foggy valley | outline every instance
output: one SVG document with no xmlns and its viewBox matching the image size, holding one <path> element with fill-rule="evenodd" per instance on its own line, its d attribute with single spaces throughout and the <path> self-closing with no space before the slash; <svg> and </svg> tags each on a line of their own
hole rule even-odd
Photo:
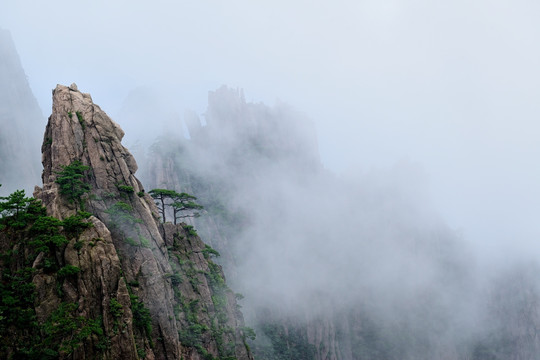
<svg viewBox="0 0 540 360">
<path fill-rule="evenodd" d="M 0 294 L 0 359 L 35 358 L 218 359 L 305 360 L 408 359 L 540 359 L 540 221 L 540 194 L 538 102 L 539 89 L 537 5 L 522 1 L 432 3 L 428 1 L 250 3 L 246 1 L 148 4 L 128 2 L 78 4 L 62 0 L 47 4 L 33 3 L 31 8 L 10 0 L 0 6 Z M 200 218 L 188 211 L 177 226 L 170 204 L 165 223 L 152 189 L 167 189 L 192 195 L 203 208 Z M 72 170 L 75 183 L 66 194 L 60 179 Z M 42 202 L 43 211 L 30 199 L 15 198 L 18 189 Z"/>
</svg>

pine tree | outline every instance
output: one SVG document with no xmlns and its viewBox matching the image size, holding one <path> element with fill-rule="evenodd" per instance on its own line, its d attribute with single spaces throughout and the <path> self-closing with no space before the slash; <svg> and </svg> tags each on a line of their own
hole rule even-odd
<svg viewBox="0 0 540 360">
<path fill-rule="evenodd" d="M 166 206 L 170 206 L 173 212 L 173 218 L 174 224 L 177 224 L 178 219 L 189 217 L 196 217 L 200 216 L 199 212 L 194 211 L 202 209 L 204 207 L 194 202 L 197 198 L 186 193 L 179 193 L 173 190 L 163 189 L 154 189 L 148 192 L 156 201 L 156 204 L 163 220 L 163 222 L 166 222 Z"/>
<path fill-rule="evenodd" d="M 56 173 L 58 176 L 56 181 L 60 186 L 60 193 L 66 197 L 70 203 L 74 203 L 78 211 L 79 205 L 82 210 L 85 207 L 81 197 L 86 193 L 90 191 L 90 185 L 83 181 L 85 171 L 89 170 L 91 167 L 83 165 L 80 160 L 75 160 L 69 165 L 62 166 L 62 171 Z"/>
</svg>

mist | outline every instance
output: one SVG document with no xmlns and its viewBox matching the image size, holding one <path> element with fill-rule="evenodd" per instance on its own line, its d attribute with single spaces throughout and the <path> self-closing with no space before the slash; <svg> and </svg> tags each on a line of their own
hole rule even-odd
<svg viewBox="0 0 540 360">
<path fill-rule="evenodd" d="M 502 326 L 490 320 L 489 312 L 502 304 L 486 305 L 502 279 L 524 276 L 537 288 L 529 273 L 538 257 L 540 193 L 538 104 L 540 72 L 538 68 L 539 5 L 524 1 L 456 1 L 445 4 L 426 1 L 251 2 L 245 1 L 183 3 L 123 1 L 83 4 L 61 1 L 25 2 L 6 0 L 0 6 L 0 27 L 10 31 L 32 90 L 45 115 L 51 107 L 50 90 L 58 83 L 75 83 L 120 124 L 127 134 L 123 142 L 134 154 L 149 184 L 165 186 L 165 180 L 152 177 L 152 157 L 159 149 L 159 142 L 177 146 L 191 182 L 177 183 L 211 205 L 211 192 L 195 185 L 201 177 L 227 195 L 219 197 L 233 215 L 233 225 L 224 224 L 225 236 L 206 231 L 230 245 L 230 254 L 222 253 L 233 286 L 246 295 L 246 319 L 254 319 L 262 306 L 287 317 L 299 315 L 311 322 L 318 315 L 359 306 L 387 327 L 396 329 L 395 320 L 417 308 L 420 293 L 452 324 L 445 327 L 450 332 L 467 327 L 458 345 Z M 266 139 L 261 152 L 252 156 L 245 139 Z M 226 122 L 241 116 L 246 134 Z M 264 150 L 282 149 L 265 159 Z M 239 223 L 241 231 L 231 236 Z"/>
<path fill-rule="evenodd" d="M 447 226 L 434 209 L 425 191 L 426 181 L 422 167 L 405 160 L 386 170 L 372 170 L 354 177 L 337 176 L 323 167 L 320 161 L 312 122 L 302 114 L 283 104 L 272 107 L 246 101 L 241 91 L 224 87 L 209 93 L 204 127 L 196 118 L 189 122 L 190 139 L 165 134 L 153 145 L 140 164 L 144 183 L 153 187 L 165 187 L 196 194 L 208 213 L 193 222 L 203 238 L 222 254 L 222 263 L 231 286 L 245 295 L 244 313 L 249 324 L 255 327 L 263 341 L 269 333 L 268 326 L 274 322 L 292 323 L 290 330 L 303 325 L 317 334 L 333 322 L 340 330 L 339 346 L 325 345 L 330 355 L 346 359 L 363 358 L 343 344 L 356 336 L 342 318 L 357 317 L 353 327 L 372 321 L 389 333 L 378 334 L 386 345 L 374 350 L 383 358 L 437 358 L 436 353 L 450 353 L 465 348 L 483 325 L 480 319 L 487 300 L 478 287 L 488 286 L 485 276 L 479 274 L 478 264 L 469 244 Z M 411 338 L 401 344 L 401 333 L 409 333 Z M 418 346 L 414 342 L 425 342 L 426 346 Z"/>
<path fill-rule="evenodd" d="M 1 5 L 0 24 L 12 33 L 31 86 L 44 112 L 50 109 L 50 90 L 55 84 L 76 82 L 116 119 L 120 113 L 123 100 L 133 88 L 153 87 L 169 109 L 182 115 L 187 107 L 201 114 L 206 107 L 206 93 L 224 84 L 245 89 L 249 100 L 273 104 L 277 97 L 306 113 L 316 124 L 323 163 L 327 168 L 340 173 L 367 171 L 373 167 L 387 168 L 404 159 L 420 163 L 427 171 L 431 197 L 452 227 L 460 229 L 483 248 L 495 244 L 505 252 L 517 248 L 523 253 L 538 252 L 534 244 L 540 229 L 533 215 L 539 211 L 538 171 L 531 165 L 538 156 L 536 115 L 540 112 L 537 103 L 539 73 L 537 65 L 539 54 L 535 43 L 539 30 L 536 18 L 538 6 L 526 1 L 483 1 L 436 4 L 426 1 L 313 2 L 266 2 L 254 4 L 246 1 L 179 3 L 160 1 L 151 6 L 144 2 L 117 1 L 113 5 L 99 2 L 83 5 L 71 2 L 33 3 L 30 11 L 25 3 L 8 0 Z M 121 124 L 135 129 L 139 125 Z"/>
</svg>

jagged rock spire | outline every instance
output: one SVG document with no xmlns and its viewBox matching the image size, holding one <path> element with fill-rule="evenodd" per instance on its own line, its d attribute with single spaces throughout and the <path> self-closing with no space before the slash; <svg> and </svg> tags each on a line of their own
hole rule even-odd
<svg viewBox="0 0 540 360">
<path fill-rule="evenodd" d="M 243 340 L 242 330 L 243 322 L 242 315 L 237 310 L 233 293 L 225 286 L 220 268 L 204 256 L 205 245 L 193 231 L 180 225 L 161 224 L 152 198 L 145 192 L 141 183 L 135 176 L 137 165 L 133 157 L 121 143 L 124 131 L 93 102 L 91 96 L 80 92 L 73 83 L 70 87 L 59 85 L 53 90 L 53 111 L 46 128 L 42 150 L 43 188 L 36 187 L 34 196 L 41 200 L 50 215 L 63 219 L 76 213 L 78 208 L 61 195 L 57 177 L 63 167 L 78 161 L 89 168 L 83 179 L 92 189 L 83 198 L 86 210 L 92 213 L 93 231 L 100 230 L 93 238 L 83 235 L 93 246 L 84 245 L 78 252 L 71 243 L 65 251 L 65 262 L 81 268 L 80 281 L 69 290 L 71 300 L 87 306 L 84 310 L 97 314 L 101 312 L 104 320 L 110 319 L 109 306 L 112 297 L 122 300 L 126 309 L 127 285 L 131 284 L 131 296 L 136 296 L 148 308 L 152 327 L 145 330 L 131 328 L 137 317 L 132 301 L 133 319 L 129 318 L 131 312 L 126 310 L 125 326 L 136 335 L 116 335 L 120 340 L 114 343 L 106 358 L 137 358 L 135 348 L 149 359 L 201 359 L 201 349 L 214 356 L 221 356 L 220 344 L 226 343 L 234 345 L 228 350 L 239 360 L 252 358 Z M 180 333 L 189 333 L 193 316 L 188 316 L 185 311 L 196 312 L 197 326 L 206 331 L 197 344 L 182 343 Z M 172 283 L 172 275 L 190 277 L 190 281 Z M 197 305 L 198 310 L 184 308 L 188 301 Z M 104 245 L 94 246 L 97 242 L 107 244 L 107 254 L 103 254 Z M 220 297 L 219 305 L 213 304 L 216 296 Z M 47 304 L 47 295 L 38 300 Z M 114 280 L 112 284 L 107 277 L 108 271 Z M 105 255 L 112 260 L 101 261 Z M 220 330 L 214 334 L 209 328 Z M 41 312 L 50 312 L 50 307 Z"/>
</svg>

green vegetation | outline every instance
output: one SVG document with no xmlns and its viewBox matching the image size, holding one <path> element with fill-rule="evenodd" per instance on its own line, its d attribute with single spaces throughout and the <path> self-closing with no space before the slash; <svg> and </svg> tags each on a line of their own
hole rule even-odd
<svg viewBox="0 0 540 360">
<path fill-rule="evenodd" d="M 153 342 L 151 337 L 152 329 L 151 319 L 149 309 L 145 307 L 141 300 L 135 295 L 130 292 L 131 308 L 133 315 L 133 322 L 136 328 L 138 328 L 142 333 L 146 335 L 152 347 L 153 346 Z"/>
<path fill-rule="evenodd" d="M 107 193 L 106 193 L 103 195 L 104 197 L 109 199 L 113 199 L 117 197 L 117 194 L 113 192 L 109 192 Z"/>
<path fill-rule="evenodd" d="M 13 358 L 36 359 L 54 359 L 68 356 L 81 346 L 93 346 L 99 356 L 107 348 L 109 340 L 104 334 L 102 317 L 83 317 L 77 303 L 61 301 L 68 284 L 75 284 L 82 271 L 79 267 L 63 262 L 61 255 L 69 242 L 79 251 L 84 246 L 81 235 L 92 224 L 88 219 L 91 215 L 82 210 L 62 221 L 46 215 L 44 208 L 34 199 L 25 197 L 25 192 L 21 191 L 0 199 L 0 229 L 2 233 L 21 234 L 16 242 L 1 255 L 0 262 L 5 270 L 0 275 L 0 354 L 13 354 Z M 234 339 L 236 335 L 235 329 L 228 326 L 227 309 L 228 302 L 226 286 L 219 266 L 210 261 L 208 270 L 204 271 L 188 258 L 195 253 L 180 249 L 181 243 L 177 241 L 170 249 L 175 255 L 171 257 L 172 273 L 165 275 L 171 280 L 177 305 L 175 309 L 176 318 L 182 325 L 178 334 L 183 344 L 195 348 L 202 358 L 212 360 L 234 359 L 235 347 Z M 138 282 L 129 282 L 130 302 L 138 354 L 144 355 L 145 346 L 155 346 L 152 337 L 152 323 L 149 310 L 131 288 L 140 286 Z M 37 272 L 45 273 L 56 281 L 56 290 L 59 297 L 58 307 L 44 320 L 38 321 L 34 307 L 36 290 L 32 280 Z M 151 247 L 151 242 L 139 233 L 138 225 L 141 221 L 132 215 L 133 210 L 129 203 L 117 201 L 107 211 L 112 221 L 119 225 L 137 229 L 137 235 L 125 239 L 139 246 Z M 180 292 L 180 285 L 189 281 L 197 292 L 204 275 L 211 286 L 212 304 L 203 304 L 197 299 L 185 299 Z M 120 332 L 121 320 L 129 305 L 122 305 L 117 298 L 111 298 L 106 308 L 112 321 L 113 333 Z M 219 356 L 214 357 L 203 346 L 210 338 L 216 341 Z M 201 251 L 205 258 L 220 256 L 218 252 L 207 245 Z M 186 232 L 197 235 L 192 227 L 186 226 Z M 20 256 L 13 256 L 18 252 L 24 258 L 21 263 Z M 242 330 L 248 338 L 252 333 Z"/>
<path fill-rule="evenodd" d="M 31 239 L 29 243 L 34 250 L 34 255 L 37 256 L 41 251 L 47 255 L 53 255 L 57 249 L 61 248 L 69 242 L 66 237 L 60 233 L 60 228 L 63 222 L 53 217 L 45 216 L 39 216 L 30 227 L 29 232 Z M 56 261 L 49 263 L 45 262 L 45 267 L 49 270 L 56 270 Z"/>
<path fill-rule="evenodd" d="M 195 323 L 190 325 L 187 329 L 183 329 L 178 332 L 180 341 L 183 345 L 187 346 L 191 346 L 193 347 L 199 344 L 201 340 L 201 336 L 209 330 L 208 326 Z"/>
<path fill-rule="evenodd" d="M 174 202 L 170 205 L 173 211 L 174 224 L 176 224 L 178 219 L 190 217 L 199 217 L 200 213 L 193 210 L 200 210 L 204 207 L 194 202 L 197 198 L 193 196 L 186 193 L 181 193 L 173 197 Z M 187 211 L 189 213 L 184 213 Z"/>
<path fill-rule="evenodd" d="M 78 274 L 80 272 L 80 268 L 77 267 L 72 265 L 67 265 L 57 270 L 57 274 L 56 291 L 59 297 L 63 296 L 63 286 L 66 279 L 71 278 Z"/>
<path fill-rule="evenodd" d="M 146 353 L 144 349 L 141 349 L 137 347 L 137 356 L 141 359 L 147 358 L 146 357 Z"/>
<path fill-rule="evenodd" d="M 301 329 L 290 327 L 285 327 L 284 325 L 276 323 L 267 323 L 262 326 L 262 332 L 267 336 L 271 343 L 270 347 L 259 345 L 253 347 L 253 352 L 256 358 L 272 360 L 292 359 L 299 360 L 310 360 L 315 358 L 317 353 L 315 345 L 309 344 L 306 336 Z"/>
<path fill-rule="evenodd" d="M 167 201 L 176 194 L 176 192 L 172 190 L 160 189 L 154 189 L 149 192 L 149 194 L 156 200 L 156 204 L 157 206 L 159 211 L 160 211 L 163 222 L 166 222 L 166 208 L 165 206 Z"/>
<path fill-rule="evenodd" d="M 77 215 L 71 216 L 62 221 L 61 221 L 53 217 L 45 216 L 44 215 L 37 217 L 29 228 L 29 232 L 32 236 L 32 238 L 29 242 L 35 250 L 36 254 L 40 252 L 44 252 L 47 254 L 53 254 L 55 250 L 68 243 L 66 236 L 78 238 L 83 231 L 94 225 L 91 223 L 83 221 L 87 215 L 84 213 Z M 78 250 L 82 247 L 82 243 L 77 241 L 74 246 Z M 61 229 L 63 229 L 64 234 L 61 233 Z"/>
<path fill-rule="evenodd" d="M 151 244 L 149 239 L 148 239 L 143 236 L 139 236 L 140 245 L 143 247 L 147 248 L 151 248 Z"/>
<path fill-rule="evenodd" d="M 211 261 L 208 262 L 209 271 L 206 275 L 208 281 L 213 293 L 211 297 L 216 313 L 217 318 L 220 323 L 224 324 L 228 321 L 227 310 L 227 303 L 228 301 L 225 292 L 229 290 L 222 275 L 221 267 Z"/>
<path fill-rule="evenodd" d="M 122 316 L 123 316 L 124 312 L 122 304 L 115 298 L 111 298 L 109 305 L 109 311 L 114 320 L 114 324 L 113 327 L 114 331 L 118 331 L 119 321 Z"/>
<path fill-rule="evenodd" d="M 41 345 L 49 349 L 48 354 L 57 356 L 60 353 L 70 354 L 81 345 L 83 341 L 89 338 L 93 334 L 102 337 L 103 333 L 101 318 L 93 319 L 88 319 L 84 317 L 75 315 L 78 308 L 78 303 L 61 303 L 55 312 L 54 311 L 45 323 L 41 326 L 41 330 L 44 334 L 44 338 Z"/>
<path fill-rule="evenodd" d="M 16 229 L 20 229 L 26 227 L 27 224 L 40 216 L 45 214 L 45 209 L 41 206 L 40 202 L 32 198 L 26 198 L 24 190 L 18 190 L 6 197 L 0 197 L 0 216 L 3 220 L 0 226 L 0 230 L 4 227 L 10 227 Z"/>
<path fill-rule="evenodd" d="M 169 206 L 173 212 L 173 221 L 175 225 L 179 219 L 190 217 L 197 217 L 201 214 L 195 210 L 202 210 L 204 207 L 194 202 L 197 198 L 186 193 L 178 193 L 174 190 L 160 189 L 154 189 L 148 192 L 155 200 L 161 215 L 163 222 L 166 222 L 166 206 Z"/>
<path fill-rule="evenodd" d="M 198 235 L 197 234 L 197 233 L 193 226 L 191 225 L 184 225 L 183 228 L 187 231 L 189 235 L 194 236 Z"/>
<path fill-rule="evenodd" d="M 56 278 L 57 290 L 61 296 L 61 287 L 64 280 L 77 277 L 80 271 L 78 267 L 68 264 L 60 264 L 57 254 L 62 252 L 68 242 L 66 236 L 75 236 L 81 227 L 89 227 L 84 221 L 85 214 L 69 218 L 63 221 L 46 215 L 44 207 L 35 199 L 25 197 L 24 191 L 17 191 L 8 196 L 0 198 L 0 225 L 4 236 L 3 243 L 4 252 L 0 254 L 0 262 L 2 269 L 0 276 L 0 354 L 11 359 L 55 359 L 68 356 L 84 343 L 94 346 L 97 352 L 105 350 L 108 340 L 103 337 L 102 321 L 100 317 L 92 319 L 78 315 L 78 303 L 60 302 L 57 308 L 43 321 L 39 322 L 35 310 L 36 288 L 32 280 L 39 271 Z M 101 341 L 90 340 L 96 335 Z"/>
<path fill-rule="evenodd" d="M 219 257 L 220 255 L 220 253 L 208 245 L 206 244 L 204 249 L 202 251 L 203 255 L 207 260 L 211 258 L 211 256 Z"/>
<path fill-rule="evenodd" d="M 198 299 L 187 302 L 179 292 L 175 289 L 175 295 L 180 306 L 177 312 L 179 316 L 180 310 L 181 310 L 188 325 L 184 327 L 178 332 L 180 342 L 186 346 L 196 347 L 202 343 L 202 336 L 208 332 L 209 330 L 208 326 L 200 323 L 197 315 L 200 310 L 200 305 Z"/>
<path fill-rule="evenodd" d="M 124 313 L 124 308 L 115 298 L 111 298 L 111 300 L 109 303 L 109 309 L 113 318 L 117 319 L 121 317 Z"/>
<path fill-rule="evenodd" d="M 221 268 L 210 260 L 208 262 L 209 269 L 205 271 L 198 267 L 196 263 L 189 258 L 196 253 L 190 251 L 183 246 L 185 237 L 177 233 L 174 237 L 173 245 L 168 248 L 170 263 L 173 273 L 168 275 L 172 282 L 176 304 L 175 309 L 175 316 L 180 325 L 178 334 L 180 341 L 183 345 L 195 348 L 203 359 L 215 360 L 236 359 L 235 354 L 236 344 L 234 340 L 237 335 L 236 330 L 229 326 L 227 313 L 228 301 L 227 295 L 229 291 L 221 274 Z M 211 303 L 202 302 L 196 298 L 187 299 L 178 286 L 189 281 L 195 293 L 199 293 L 199 285 L 203 282 L 202 275 L 206 277 L 211 289 Z M 217 346 L 218 356 L 214 356 L 207 351 L 203 345 L 211 338 Z M 218 256 L 217 252 L 208 246 L 201 251 L 205 257 Z"/>
<path fill-rule="evenodd" d="M 119 190 L 119 191 L 127 193 L 132 193 L 134 192 L 134 188 L 131 186 L 123 185 L 119 185 L 117 186 Z"/>
<path fill-rule="evenodd" d="M 66 277 L 77 274 L 80 272 L 80 268 L 77 267 L 72 265 L 67 265 L 59 269 L 57 273 L 58 277 Z"/>
<path fill-rule="evenodd" d="M 77 250 L 81 250 L 82 248 L 84 243 L 81 241 L 76 241 L 74 245 L 74 248 Z"/>
<path fill-rule="evenodd" d="M 114 225 L 123 225 L 133 227 L 137 224 L 142 223 L 142 220 L 135 217 L 132 214 L 133 209 L 130 204 L 120 201 L 113 204 L 108 210 L 104 211 L 110 215 Z"/>
<path fill-rule="evenodd" d="M 93 223 L 85 221 L 87 219 L 92 215 L 87 212 L 79 211 L 77 215 L 73 215 L 64 219 L 62 223 L 64 230 L 68 235 L 68 236 L 77 238 L 88 228 L 93 226 Z"/>
<path fill-rule="evenodd" d="M 109 224 L 111 229 L 120 229 L 121 235 L 126 243 L 132 246 L 140 246 L 146 248 L 152 249 L 151 240 L 142 235 L 141 230 L 137 225 L 143 223 L 142 220 L 132 215 L 133 209 L 130 204 L 120 201 L 114 204 L 107 210 L 105 212 L 110 215 L 111 221 Z"/>
<path fill-rule="evenodd" d="M 76 114 L 77 117 L 79 122 L 83 129 L 84 130 L 86 126 L 84 119 L 81 112 L 77 111 Z"/>
<path fill-rule="evenodd" d="M 123 184 L 117 184 L 117 187 L 120 193 L 120 196 L 124 199 L 128 199 L 130 195 L 134 193 L 134 188 L 131 186 L 130 186 Z"/>
<path fill-rule="evenodd" d="M 8 269 L 4 270 L 1 275 L 0 290 L 0 353 L 5 351 L 11 344 L 2 338 L 9 336 L 10 331 L 14 330 L 18 332 L 22 329 L 28 328 L 32 328 L 36 319 L 34 308 L 35 290 L 35 286 L 32 282 L 33 275 L 36 270 L 30 267 L 26 267 L 15 271 Z M 21 332 L 23 336 L 20 340 L 22 344 L 28 341 L 34 336 L 26 336 Z"/>
<path fill-rule="evenodd" d="M 80 160 L 75 160 L 69 165 L 62 166 L 62 171 L 55 173 L 58 175 L 56 181 L 60 186 L 60 193 L 65 196 L 70 203 L 74 203 L 76 205 L 76 209 L 84 210 L 84 203 L 82 199 L 82 196 L 90 191 L 90 185 L 84 182 L 85 172 L 90 169 L 90 167 L 83 165 Z"/>
<path fill-rule="evenodd" d="M 174 287 L 178 286 L 179 285 L 183 282 L 182 276 L 178 273 L 173 273 L 175 274 L 167 274 L 167 277 L 171 279 L 171 282 Z"/>
<path fill-rule="evenodd" d="M 127 237 L 124 239 L 126 243 L 132 246 L 137 246 L 140 244 L 138 243 L 137 243 L 134 239 L 130 237 Z"/>
<path fill-rule="evenodd" d="M 256 337 L 255 331 L 252 328 L 248 327 L 242 327 L 241 330 L 243 334 L 244 338 L 244 340 L 247 339 L 254 341 Z"/>
</svg>

